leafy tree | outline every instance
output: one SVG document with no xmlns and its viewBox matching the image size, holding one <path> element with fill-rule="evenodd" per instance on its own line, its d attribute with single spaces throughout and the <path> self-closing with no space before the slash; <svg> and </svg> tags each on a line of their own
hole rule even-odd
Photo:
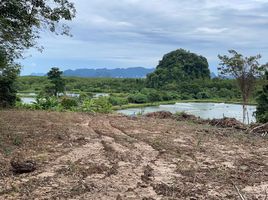
<svg viewBox="0 0 268 200">
<path fill-rule="evenodd" d="M 92 112 L 103 113 L 110 113 L 112 110 L 112 105 L 109 101 L 107 97 L 98 97 L 100 98 L 92 99 L 91 102 L 91 110 Z"/>
<path fill-rule="evenodd" d="M 145 94 L 139 93 L 135 93 L 137 94 L 133 94 L 129 95 L 128 100 L 130 103 L 138 103 L 136 104 L 142 103 L 146 103 L 148 102 L 148 98 Z"/>
<path fill-rule="evenodd" d="M 263 87 L 263 89 L 260 93 L 257 99 L 257 103 L 258 103 L 257 107 L 256 116 L 258 122 L 263 123 L 267 123 L 268 121 L 268 72 L 267 70 L 265 75 L 266 79 L 266 83 Z"/>
<path fill-rule="evenodd" d="M 53 0 L 49 1 L 45 0 L 0 0 L 0 44 L 6 51 L 11 58 L 17 57 L 21 57 L 23 50 L 31 47 L 36 46 L 36 39 L 40 38 L 40 33 L 43 29 L 47 29 L 53 32 L 63 34 L 69 34 L 69 28 L 64 24 L 57 26 L 61 20 L 70 20 L 74 18 L 75 14 L 75 9 L 73 3 L 69 2 L 69 0 Z"/>
<path fill-rule="evenodd" d="M 15 105 L 16 101 L 16 90 L 15 83 L 17 76 L 19 73 L 20 66 L 10 61 L 5 53 L 5 51 L 0 49 L 0 107 L 10 107 Z"/>
<path fill-rule="evenodd" d="M 69 29 L 67 25 L 57 26 L 61 20 L 71 20 L 75 15 L 75 10 L 74 5 L 67 0 L 53 0 L 49 1 L 45 0 L 1 0 L 0 3 L 0 72 L 0 106 L 13 106 L 16 98 L 16 91 L 14 88 L 15 81 L 20 69 L 19 65 L 14 64 L 14 59 L 21 57 L 24 50 L 37 45 L 36 41 L 40 36 L 40 32 L 46 28 L 52 32 L 69 35 Z"/>
<path fill-rule="evenodd" d="M 206 58 L 190 52 L 183 49 L 179 49 L 166 54 L 160 62 L 155 71 L 147 76 L 147 84 L 149 87 L 158 88 L 171 83 L 183 81 L 187 80 L 202 79 L 210 79 L 210 72 L 208 67 L 208 63 Z"/>
<path fill-rule="evenodd" d="M 52 84 L 51 89 L 54 92 L 52 92 L 54 96 L 58 96 L 59 93 L 64 92 L 64 88 L 65 84 L 64 81 L 61 76 L 64 73 L 58 69 L 60 68 L 53 67 L 55 68 L 51 68 L 51 69 L 48 73 L 48 78 Z"/>
<path fill-rule="evenodd" d="M 220 66 L 218 69 L 221 75 L 229 76 L 234 77 L 237 81 L 240 90 L 242 94 L 243 108 L 243 122 L 245 122 L 248 102 L 253 90 L 255 85 L 256 77 L 260 76 L 263 70 L 264 66 L 261 66 L 258 61 L 261 57 L 261 55 L 252 56 L 248 57 L 245 57 L 234 50 L 228 50 L 232 57 L 230 57 L 226 55 L 223 56 L 219 55 L 218 56 L 221 62 L 220 61 Z"/>
<path fill-rule="evenodd" d="M 122 97 L 110 96 L 109 98 L 109 102 L 114 106 L 121 106 L 127 104 L 128 104 L 128 100 L 127 99 Z"/>
</svg>

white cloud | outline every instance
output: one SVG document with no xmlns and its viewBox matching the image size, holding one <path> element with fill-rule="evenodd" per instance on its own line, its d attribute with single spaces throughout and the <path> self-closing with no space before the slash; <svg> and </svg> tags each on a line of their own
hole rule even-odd
<svg viewBox="0 0 268 200">
<path fill-rule="evenodd" d="M 228 30 L 227 28 L 213 28 L 205 27 L 201 27 L 196 29 L 197 33 L 200 32 L 198 33 L 213 34 L 219 34 L 224 32 Z"/>
<path fill-rule="evenodd" d="M 95 61 L 100 65 L 104 63 L 109 66 L 109 59 L 111 62 L 111 67 L 124 65 L 125 67 L 134 65 L 141 66 L 155 66 L 164 53 L 179 48 L 185 48 L 208 57 L 211 66 L 217 65 L 217 54 L 225 52 L 229 49 L 237 49 L 247 54 L 261 53 L 268 61 L 268 0 L 150 0 L 76 0 L 77 16 L 74 21 L 67 23 L 72 27 L 73 38 L 51 36 L 51 34 L 45 34 L 39 42 L 46 48 L 43 54 L 36 53 L 32 51 L 33 56 L 28 62 L 26 58 L 23 62 L 26 66 L 33 62 L 40 66 L 40 59 L 43 65 L 48 67 L 55 60 L 64 65 L 73 59 L 76 63 L 72 62 L 72 66 L 77 67 L 82 63 L 90 67 L 95 64 L 91 60 Z"/>
</svg>

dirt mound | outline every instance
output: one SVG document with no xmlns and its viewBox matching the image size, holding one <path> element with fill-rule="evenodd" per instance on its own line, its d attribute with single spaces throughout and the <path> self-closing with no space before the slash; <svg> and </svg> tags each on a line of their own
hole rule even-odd
<svg viewBox="0 0 268 200">
<path fill-rule="evenodd" d="M 249 133 L 256 135 L 260 135 L 264 137 L 268 135 L 268 123 L 264 124 L 254 124 L 250 129 Z"/>
<path fill-rule="evenodd" d="M 183 112 L 181 113 L 180 113 L 176 115 L 176 119 L 180 121 L 199 121 L 200 119 L 200 118 L 190 114 L 188 114 L 184 112 Z"/>
<path fill-rule="evenodd" d="M 221 127 L 224 128 L 233 128 L 243 130 L 247 129 L 246 128 L 244 124 L 234 118 L 224 118 L 220 119 L 214 119 L 210 121 L 209 122 L 210 125 L 215 126 Z"/>
<path fill-rule="evenodd" d="M 154 112 L 146 114 L 145 116 L 148 117 L 155 118 L 164 119 L 168 119 L 173 118 L 173 114 L 171 112 L 165 111 L 157 111 L 159 112 Z"/>
</svg>

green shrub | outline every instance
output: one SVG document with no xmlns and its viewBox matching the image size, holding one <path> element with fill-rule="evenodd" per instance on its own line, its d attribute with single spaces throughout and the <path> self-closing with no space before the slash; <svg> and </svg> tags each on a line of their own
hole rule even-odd
<svg viewBox="0 0 268 200">
<path fill-rule="evenodd" d="M 67 97 L 63 97 L 60 102 L 60 104 L 63 108 L 68 110 L 74 107 L 78 106 L 78 103 L 76 99 L 74 98 Z"/>
<path fill-rule="evenodd" d="M 92 99 L 91 101 L 90 108 L 91 106 L 91 111 L 99 113 L 110 113 L 112 110 L 112 105 L 109 101 L 107 97 L 98 97 L 100 98 Z"/>
<path fill-rule="evenodd" d="M 114 106 L 120 105 L 119 106 L 123 105 L 128 104 L 128 100 L 127 99 L 122 97 L 110 96 L 109 98 L 109 102 Z"/>
<path fill-rule="evenodd" d="M 258 122 L 263 123 L 267 123 L 268 121 L 268 82 L 264 85 L 262 90 L 259 94 L 257 98 L 257 104 L 256 117 Z M 266 81 L 268 81 L 268 72 L 266 72 Z"/>
<path fill-rule="evenodd" d="M 148 100 L 149 102 L 153 102 L 162 101 L 163 99 L 159 91 L 153 90 L 151 90 L 147 95 Z"/>
<path fill-rule="evenodd" d="M 81 92 L 80 91 L 79 96 L 78 98 L 80 102 L 84 101 L 85 100 L 93 98 L 94 94 L 93 96 L 93 93 L 89 92 Z"/>
<path fill-rule="evenodd" d="M 183 93 L 181 96 L 181 100 L 188 100 L 194 98 L 192 96 L 186 93 Z"/>
<path fill-rule="evenodd" d="M 206 99 L 210 98 L 210 94 L 209 96 L 208 92 L 202 91 L 203 92 L 199 92 L 195 95 L 196 99 Z"/>
<path fill-rule="evenodd" d="M 148 101 L 148 97 L 145 95 L 141 93 L 135 93 L 137 94 L 133 94 L 128 97 L 128 101 L 131 103 L 138 103 L 136 104 L 143 103 L 147 103 Z"/>
<path fill-rule="evenodd" d="M 43 97 L 39 95 L 36 98 L 36 102 L 33 103 L 33 108 L 43 110 L 57 110 L 57 108 L 60 104 L 57 97 Z"/>
<path fill-rule="evenodd" d="M 165 101 L 176 100 L 180 99 L 180 95 L 176 94 L 178 93 L 166 92 L 162 92 L 161 95 L 163 100 Z"/>
<path fill-rule="evenodd" d="M 84 101 L 83 102 L 81 106 L 78 110 L 79 111 L 87 112 L 100 113 L 108 113 L 112 112 L 112 103 L 111 105 L 107 97 L 98 97 L 100 98 L 92 99 L 88 99 Z"/>
</svg>

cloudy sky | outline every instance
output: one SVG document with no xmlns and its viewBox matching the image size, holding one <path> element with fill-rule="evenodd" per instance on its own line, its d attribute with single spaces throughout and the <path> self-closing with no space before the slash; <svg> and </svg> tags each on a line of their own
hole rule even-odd
<svg viewBox="0 0 268 200">
<path fill-rule="evenodd" d="M 41 53 L 33 49 L 28 51 L 25 59 L 19 62 L 24 66 L 22 75 L 40 72 L 46 73 L 51 67 L 57 66 L 62 70 L 68 69 L 85 68 L 107 68 L 143 66 L 148 68 L 155 67 L 164 54 L 179 48 L 183 48 L 204 56 L 208 59 L 211 70 L 215 72 L 218 64 L 217 54 L 226 54 L 228 49 L 234 49 L 246 55 L 263 54 L 262 62 L 268 62 L 268 0 L 89 0 L 73 0 L 76 6 L 77 12 L 77 16 L 73 21 L 69 23 L 73 37 L 68 37 L 56 36 L 47 32 L 42 34 L 39 44 L 45 47 L 44 51 Z"/>
</svg>

